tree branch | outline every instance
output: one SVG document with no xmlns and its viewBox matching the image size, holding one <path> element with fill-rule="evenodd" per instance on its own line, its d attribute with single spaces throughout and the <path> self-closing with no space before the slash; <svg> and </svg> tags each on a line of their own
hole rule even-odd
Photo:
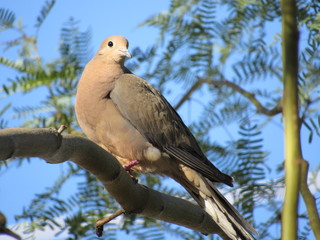
<svg viewBox="0 0 320 240">
<path fill-rule="evenodd" d="M 175 110 L 176 110 L 181 107 L 181 106 L 185 101 L 189 99 L 193 92 L 197 90 L 203 83 L 202 81 L 197 80 L 191 87 L 184 95 L 175 106 Z"/>
<path fill-rule="evenodd" d="M 262 105 L 263 104 L 259 101 L 258 101 L 254 94 L 245 90 L 236 84 L 230 81 L 226 80 L 216 81 L 212 79 L 208 78 L 198 78 L 198 82 L 202 83 L 206 83 L 217 87 L 226 86 L 230 88 L 234 91 L 239 93 L 250 101 L 256 108 L 258 113 L 261 113 L 268 116 L 274 116 L 282 112 L 282 107 L 280 103 L 277 105 L 272 109 L 268 109 Z"/>
<path fill-rule="evenodd" d="M 199 206 L 187 201 L 165 194 L 156 191 L 139 184 L 135 184 L 115 158 L 100 147 L 86 138 L 69 134 L 61 135 L 55 130 L 49 129 L 31 129 L 13 128 L 0 130 L 0 160 L 4 160 L 17 157 L 39 157 L 46 160 L 49 163 L 61 163 L 69 160 L 81 166 L 90 172 L 103 184 L 106 189 L 117 201 L 127 213 L 134 213 L 187 227 L 205 234 L 217 233 L 224 238 L 226 237 L 219 227 L 206 212 L 202 210 Z"/>
<path fill-rule="evenodd" d="M 285 197 L 283 206 L 281 223 L 282 225 L 282 239 L 298 239 L 298 211 L 299 193 L 301 181 L 300 177 L 301 175 L 302 153 L 301 146 L 299 108 L 298 97 L 298 48 L 299 36 L 297 24 L 296 0 L 281 0 L 280 2 L 282 14 L 282 54 L 283 76 L 283 106 L 285 149 Z"/>
<path fill-rule="evenodd" d="M 314 234 L 316 239 L 320 239 L 320 221 L 319 214 L 317 208 L 315 199 L 310 190 L 307 183 L 308 181 L 307 177 L 308 175 L 309 164 L 307 161 L 303 160 L 301 162 L 301 178 L 300 191 L 305 203 L 305 205 L 307 209 L 310 225 Z"/>
<path fill-rule="evenodd" d="M 4 214 L 0 212 L 0 232 L 1 236 L 2 234 L 10 236 L 15 239 L 20 240 L 21 240 L 21 237 L 19 235 L 12 231 L 8 228 L 6 226 L 6 221 L 7 221 L 5 216 Z"/>
</svg>

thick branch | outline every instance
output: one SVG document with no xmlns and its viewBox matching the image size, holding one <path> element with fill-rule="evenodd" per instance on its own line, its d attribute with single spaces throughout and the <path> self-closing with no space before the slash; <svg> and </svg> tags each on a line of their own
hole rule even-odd
<svg viewBox="0 0 320 240">
<path fill-rule="evenodd" d="M 191 229 L 207 234 L 216 233 L 223 237 L 226 237 L 221 230 L 207 213 L 198 206 L 187 201 L 165 194 L 156 191 L 139 184 L 135 184 L 121 166 L 116 159 L 94 143 L 87 139 L 79 136 L 69 135 L 60 135 L 57 131 L 49 129 L 23 129 L 22 128 L 0 130 L 0 160 L 17 157 L 39 157 L 44 159 L 50 163 L 59 163 L 70 160 L 84 168 L 90 172 L 103 184 L 106 189 L 119 203 L 127 213 L 135 213 L 184 226 Z"/>
<path fill-rule="evenodd" d="M 245 90 L 236 84 L 230 81 L 226 80 L 216 81 L 212 79 L 208 78 L 198 78 L 199 82 L 205 83 L 216 86 L 217 87 L 225 86 L 230 88 L 234 91 L 239 93 L 246 98 L 256 107 L 257 111 L 258 112 L 268 116 L 272 116 L 277 115 L 277 114 L 282 112 L 282 107 L 280 103 L 273 108 L 274 109 L 269 109 L 263 106 L 261 102 L 257 100 L 257 99 L 254 94 Z"/>
<path fill-rule="evenodd" d="M 308 162 L 304 160 L 302 160 L 301 165 L 301 178 L 300 191 L 305 203 L 305 205 L 307 209 L 310 225 L 312 229 L 316 239 L 320 239 L 320 220 L 318 210 L 316 205 L 316 201 L 309 188 L 307 183 L 308 179 L 307 180 L 309 166 Z"/>
</svg>

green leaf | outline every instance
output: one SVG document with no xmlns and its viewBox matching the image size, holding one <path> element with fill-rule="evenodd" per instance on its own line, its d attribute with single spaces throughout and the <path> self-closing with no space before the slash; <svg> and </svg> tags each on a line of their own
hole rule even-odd
<svg viewBox="0 0 320 240">
<path fill-rule="evenodd" d="M 56 1 L 57 0 L 47 0 L 42 8 L 38 17 L 37 18 L 37 23 L 35 25 L 36 28 L 39 29 L 43 23 L 53 7 Z"/>
<path fill-rule="evenodd" d="M 8 9 L 0 8 L 0 30 L 6 29 L 8 28 L 12 28 L 16 18 L 14 13 Z"/>
</svg>

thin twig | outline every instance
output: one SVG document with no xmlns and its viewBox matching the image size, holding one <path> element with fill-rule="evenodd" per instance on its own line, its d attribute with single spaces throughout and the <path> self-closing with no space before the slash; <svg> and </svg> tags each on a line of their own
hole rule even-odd
<svg viewBox="0 0 320 240">
<path fill-rule="evenodd" d="M 102 219 L 97 220 L 96 225 L 96 234 L 99 238 L 100 237 L 103 235 L 103 230 L 104 224 L 105 224 L 111 221 L 124 213 L 125 213 L 125 210 L 123 209 L 121 209 L 117 211 L 113 214 L 109 216 Z"/>
<path fill-rule="evenodd" d="M 212 79 L 208 78 L 200 78 L 197 80 L 201 83 L 198 84 L 205 83 L 219 87 L 222 86 L 226 86 L 239 93 L 248 99 L 256 108 L 258 112 L 264 114 L 268 116 L 274 116 L 282 112 L 282 109 L 281 102 L 272 109 L 269 109 L 263 106 L 261 102 L 257 100 L 257 99 L 254 94 L 245 90 L 236 84 L 230 81 L 226 80 L 216 81 Z"/>
<path fill-rule="evenodd" d="M 320 239 L 320 220 L 319 215 L 316 204 L 316 201 L 308 186 L 307 179 L 308 174 L 309 164 L 307 161 L 303 160 L 301 162 L 301 178 L 300 191 L 306 206 L 308 214 L 310 225 L 312 229 L 316 239 Z"/>
<path fill-rule="evenodd" d="M 6 226 L 7 221 L 5 216 L 4 214 L 0 212 L 0 232 L 1 236 L 2 234 L 10 236 L 13 238 L 18 239 L 16 240 L 21 240 L 21 237 L 17 234 L 12 231 L 8 228 Z"/>
<path fill-rule="evenodd" d="M 195 91 L 205 83 L 219 87 L 222 86 L 226 86 L 239 93 L 245 97 L 256 107 L 257 111 L 258 112 L 268 116 L 274 116 L 282 112 L 282 107 L 281 100 L 274 108 L 270 109 L 267 108 L 263 106 L 261 102 L 256 98 L 254 94 L 245 90 L 236 84 L 230 81 L 226 80 L 216 81 L 212 79 L 208 78 L 199 78 L 184 95 L 174 107 L 176 110 L 181 107 L 181 106 L 185 101 L 189 99 L 193 92 Z"/>
<path fill-rule="evenodd" d="M 192 86 L 184 95 L 175 106 L 175 110 L 176 110 L 181 107 L 181 106 L 184 102 L 190 98 L 191 94 L 199 88 L 199 87 L 204 83 L 203 82 L 199 81 L 199 80 L 195 82 Z"/>
<path fill-rule="evenodd" d="M 65 129 L 67 129 L 67 126 L 63 125 L 61 125 L 57 131 L 60 135 Z"/>
</svg>

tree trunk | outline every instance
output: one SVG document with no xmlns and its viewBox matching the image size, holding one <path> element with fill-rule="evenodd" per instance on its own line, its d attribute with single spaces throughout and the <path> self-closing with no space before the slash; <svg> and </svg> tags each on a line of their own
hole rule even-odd
<svg viewBox="0 0 320 240">
<path fill-rule="evenodd" d="M 300 164 L 302 159 L 300 139 L 300 125 L 298 99 L 298 44 L 299 36 L 297 28 L 296 4 L 295 0 L 281 0 L 282 20 L 282 52 L 283 74 L 284 91 L 283 96 L 283 111 L 285 130 L 285 197 L 282 215 L 282 240 L 297 239 L 298 219 L 298 203 L 300 180 Z"/>
</svg>

